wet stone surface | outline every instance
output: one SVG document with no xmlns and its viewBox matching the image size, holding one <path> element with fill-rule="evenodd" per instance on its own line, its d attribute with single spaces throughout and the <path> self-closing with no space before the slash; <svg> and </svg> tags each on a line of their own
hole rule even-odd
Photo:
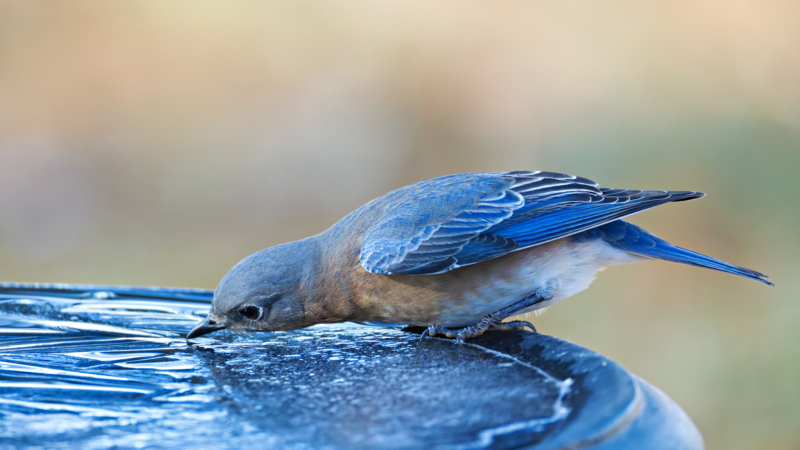
<svg viewBox="0 0 800 450">
<path fill-rule="evenodd" d="M 182 337 L 207 311 L 211 296 L 209 291 L 44 291 L 6 285 L 0 289 L 0 448 L 241 448 L 246 447 L 319 448 L 512 448 L 541 441 L 551 428 L 567 421 L 572 411 L 569 401 L 572 379 L 559 380 L 530 364 L 501 353 L 470 344 L 460 346 L 449 340 L 427 339 L 420 344 L 418 336 L 393 328 L 346 324 L 314 327 L 294 332 L 247 334 L 217 333 L 188 344 Z"/>
</svg>

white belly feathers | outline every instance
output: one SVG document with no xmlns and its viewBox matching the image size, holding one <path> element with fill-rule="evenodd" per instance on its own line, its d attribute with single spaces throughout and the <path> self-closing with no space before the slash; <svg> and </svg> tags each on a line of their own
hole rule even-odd
<svg viewBox="0 0 800 450">
<path fill-rule="evenodd" d="M 596 276 L 597 272 L 605 267 L 642 261 L 647 258 L 629 254 L 601 240 L 577 242 L 568 237 L 550 243 L 517 252 L 509 256 L 519 258 L 515 264 L 502 264 L 503 268 L 513 267 L 516 273 L 505 273 L 489 283 L 484 282 L 470 300 L 474 313 L 468 315 L 461 309 L 461 314 L 453 314 L 443 318 L 442 326 L 453 327 L 467 326 L 476 322 L 486 315 L 522 300 L 535 293 L 543 294 L 547 299 L 528 308 L 520 313 L 533 311 L 550 305 L 587 289 Z"/>
</svg>

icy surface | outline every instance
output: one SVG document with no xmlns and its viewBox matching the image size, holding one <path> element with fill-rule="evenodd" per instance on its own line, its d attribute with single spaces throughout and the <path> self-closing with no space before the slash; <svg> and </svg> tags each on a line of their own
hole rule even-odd
<svg viewBox="0 0 800 450">
<path fill-rule="evenodd" d="M 320 326 L 293 332 L 245 334 L 219 332 L 187 343 L 182 337 L 207 312 L 211 294 L 206 291 L 40 291 L 6 286 L 0 290 L 0 447 L 27 448 L 245 448 L 509 448 L 542 440 L 550 427 L 568 418 L 571 409 L 563 404 L 573 380 L 560 380 L 531 365 L 504 354 L 468 344 L 460 346 L 449 340 L 427 339 L 420 344 L 417 336 L 394 328 L 348 324 Z"/>
</svg>

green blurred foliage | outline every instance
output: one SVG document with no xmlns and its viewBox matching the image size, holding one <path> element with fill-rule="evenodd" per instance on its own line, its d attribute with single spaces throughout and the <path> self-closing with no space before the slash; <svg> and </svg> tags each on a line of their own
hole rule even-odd
<svg viewBox="0 0 800 450">
<path fill-rule="evenodd" d="M 684 406 L 703 432 L 709 449 L 800 449 L 800 280 L 800 210 L 794 189 L 800 166 L 800 3 L 776 0 L 561 2 L 389 1 L 173 2 L 25 1 L 0 2 L 0 275 L 10 281 L 213 287 L 227 269 L 252 251 L 319 232 L 349 211 L 390 190 L 424 178 L 465 171 L 541 169 L 582 175 L 609 187 L 705 190 L 707 199 L 661 207 L 630 219 L 671 242 L 767 273 L 776 283 L 776 288 L 714 272 L 660 262 L 614 268 L 600 275 L 591 289 L 557 305 L 535 321 L 541 330 L 602 352 L 657 385 Z"/>
</svg>

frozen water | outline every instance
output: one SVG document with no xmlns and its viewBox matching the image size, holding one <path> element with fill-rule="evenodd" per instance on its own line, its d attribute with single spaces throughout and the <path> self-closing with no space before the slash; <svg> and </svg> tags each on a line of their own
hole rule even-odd
<svg viewBox="0 0 800 450">
<path fill-rule="evenodd" d="M 573 380 L 559 378 L 504 353 L 442 339 L 419 340 L 418 336 L 396 328 L 346 324 L 319 326 L 292 332 L 241 334 L 220 332 L 186 343 L 184 336 L 209 308 L 211 291 L 130 288 L 11 285 L 0 285 L 0 447 L 29 448 L 213 448 L 217 449 L 260 448 L 509 448 L 542 440 L 550 427 L 567 419 L 572 409 L 565 400 Z"/>
</svg>

